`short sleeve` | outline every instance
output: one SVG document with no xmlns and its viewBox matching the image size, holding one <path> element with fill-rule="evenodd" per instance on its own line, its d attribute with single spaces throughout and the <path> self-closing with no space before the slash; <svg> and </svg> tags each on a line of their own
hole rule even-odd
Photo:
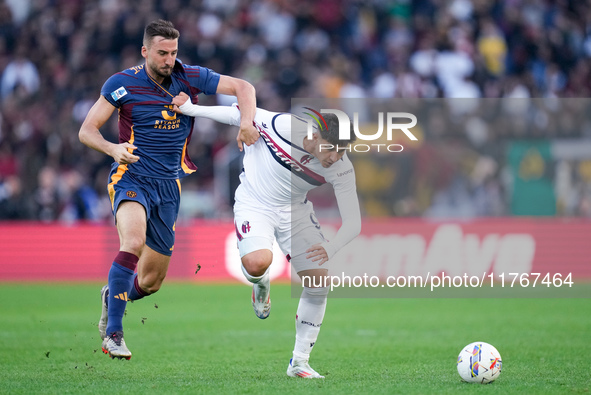
<svg viewBox="0 0 591 395">
<path fill-rule="evenodd" d="M 125 100 L 129 98 L 128 93 L 124 85 L 123 76 L 119 74 L 115 74 L 108 79 L 104 84 L 101 90 L 101 95 L 115 107 L 120 108 Z"/>
<path fill-rule="evenodd" d="M 182 64 L 189 84 L 193 88 L 197 88 L 202 92 L 208 95 L 216 93 L 220 78 L 220 74 L 210 69 L 204 67 L 191 65 Z"/>
</svg>

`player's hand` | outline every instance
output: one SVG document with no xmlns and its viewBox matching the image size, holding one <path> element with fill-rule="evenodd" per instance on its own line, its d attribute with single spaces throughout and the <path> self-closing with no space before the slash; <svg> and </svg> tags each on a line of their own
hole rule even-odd
<svg viewBox="0 0 591 395">
<path fill-rule="evenodd" d="M 260 135 L 257 129 L 251 124 L 247 124 L 245 125 L 241 124 L 239 132 L 236 139 L 239 150 L 243 152 L 243 143 L 249 146 L 255 143 L 259 139 Z"/>
<path fill-rule="evenodd" d="M 188 100 L 190 99 L 188 95 L 184 92 L 180 92 L 179 94 L 172 99 L 173 109 L 174 113 L 182 114 L 182 111 L 178 108 L 182 105 Z"/>
<path fill-rule="evenodd" d="M 310 259 L 314 262 L 318 262 L 319 267 L 320 266 L 329 260 L 328 255 L 324 248 L 321 244 L 316 244 L 306 250 L 307 256 L 305 258 Z"/>
<path fill-rule="evenodd" d="M 122 143 L 120 144 L 116 144 L 113 149 L 111 155 L 117 163 L 122 164 L 129 164 L 137 162 L 140 158 L 129 151 L 130 150 L 132 151 L 138 148 L 129 143 Z"/>
</svg>

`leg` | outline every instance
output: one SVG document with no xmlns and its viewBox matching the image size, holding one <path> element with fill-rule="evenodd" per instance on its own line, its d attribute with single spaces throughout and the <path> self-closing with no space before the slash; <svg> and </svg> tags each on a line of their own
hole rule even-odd
<svg viewBox="0 0 591 395">
<path fill-rule="evenodd" d="M 324 242 L 325 240 L 314 214 L 312 204 L 308 202 L 292 207 L 291 217 L 286 220 L 284 230 L 277 235 L 280 246 L 290 250 L 291 258 L 290 263 L 302 280 L 303 287 L 296 314 L 296 337 L 293 355 L 287 370 L 287 375 L 292 377 L 313 378 L 325 378 L 309 366 L 309 358 L 318 336 L 325 312 L 328 290 L 322 280 L 328 275 L 328 264 L 319 265 L 319 262 L 307 257 L 309 254 L 305 252 L 312 246 Z"/>
<path fill-rule="evenodd" d="M 116 215 L 117 226 L 120 242 L 120 251 L 131 253 L 139 257 L 142 253 L 143 249 L 145 245 L 147 224 L 146 211 L 143 205 L 136 202 L 128 201 L 123 201 L 118 207 Z"/>
<path fill-rule="evenodd" d="M 145 245 L 139 260 L 137 273 L 130 291 L 130 300 L 137 300 L 154 293 L 159 290 L 166 276 L 175 240 L 175 224 L 180 203 L 180 187 L 176 180 L 162 180 L 154 187 L 154 194 L 151 198 L 152 203 L 147 224 Z"/>
<path fill-rule="evenodd" d="M 242 263 L 242 270 L 246 279 L 253 284 L 252 301 L 253 308 L 257 317 L 264 319 L 268 317 L 270 312 L 270 281 L 268 270 L 272 262 L 273 256 L 272 252 L 278 217 L 274 211 L 265 209 L 252 209 L 258 205 L 256 201 L 252 202 L 244 202 L 237 200 L 234 209 L 234 216 L 235 228 L 238 241 L 237 243 Z"/>
<path fill-rule="evenodd" d="M 120 239 L 120 250 L 113 263 L 109 272 L 108 287 L 106 302 L 108 314 L 108 318 L 103 345 L 103 351 L 112 357 L 131 358 L 131 354 L 123 342 L 123 328 L 122 321 L 133 280 L 134 273 L 138 262 L 138 257 L 142 254 L 145 243 L 147 221 L 144 206 L 136 202 L 124 201 L 119 206 L 116 213 L 117 227 Z"/>
<path fill-rule="evenodd" d="M 130 290 L 128 299 L 132 301 L 138 300 L 157 292 L 160 288 L 167 273 L 171 257 L 166 255 L 161 254 L 146 245 L 138 262 L 137 271 L 133 278 L 133 283 Z"/>
<path fill-rule="evenodd" d="M 160 254 L 149 247 L 145 245 L 142 255 L 139 260 L 138 267 L 137 284 L 144 296 L 157 292 L 160 288 L 166 276 L 171 257 L 166 255 Z"/>
<path fill-rule="evenodd" d="M 242 265 L 244 269 L 248 275 L 257 277 L 265 274 L 272 262 L 273 256 L 272 251 L 267 249 L 261 249 L 249 253 L 241 257 Z"/>
<path fill-rule="evenodd" d="M 326 276 L 328 272 L 326 269 L 310 269 L 298 272 L 298 275 L 304 280 L 302 294 L 299 303 L 296 315 L 296 338 L 292 360 L 288 369 L 288 375 L 309 378 L 324 378 L 307 365 L 313 347 L 316 342 L 325 313 L 328 291 L 328 287 L 316 287 L 316 285 L 323 285 Z"/>
<path fill-rule="evenodd" d="M 109 318 L 107 328 L 107 334 L 114 332 L 123 330 L 122 324 L 122 320 L 132 283 L 139 256 L 142 254 L 145 243 L 146 233 L 146 213 L 144 207 L 139 203 L 128 201 L 124 201 L 119 206 L 116 214 L 118 231 L 120 240 L 120 251 L 112 265 L 109 275 L 109 296 L 108 300 L 109 312 Z"/>
<path fill-rule="evenodd" d="M 248 253 L 242 257 L 242 269 L 247 280 L 253 283 L 252 303 L 256 316 L 262 319 L 269 317 L 271 304 L 270 297 L 270 281 L 268 273 L 268 269 L 272 262 L 273 255 L 271 250 L 266 249 L 261 249 Z"/>
</svg>

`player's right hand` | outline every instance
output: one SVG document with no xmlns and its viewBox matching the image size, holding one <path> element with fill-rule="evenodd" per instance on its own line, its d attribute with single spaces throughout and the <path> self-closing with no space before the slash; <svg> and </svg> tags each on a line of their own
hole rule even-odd
<svg viewBox="0 0 591 395">
<path fill-rule="evenodd" d="M 111 155 L 117 163 L 122 164 L 129 164 L 137 162 L 140 158 L 132 153 L 137 147 L 129 143 L 123 143 L 119 144 L 116 144 L 112 150 Z"/>
<path fill-rule="evenodd" d="M 173 109 L 173 111 L 179 114 L 182 114 L 182 111 L 178 108 L 182 105 L 187 102 L 188 99 L 190 99 L 188 95 L 184 92 L 181 91 L 179 94 L 172 99 Z"/>
<path fill-rule="evenodd" d="M 251 123 L 250 125 L 246 124 L 247 125 L 241 125 L 239 132 L 236 138 L 237 144 L 240 151 L 243 151 L 243 143 L 249 146 L 253 144 L 257 141 L 260 136 L 259 131 Z"/>
</svg>

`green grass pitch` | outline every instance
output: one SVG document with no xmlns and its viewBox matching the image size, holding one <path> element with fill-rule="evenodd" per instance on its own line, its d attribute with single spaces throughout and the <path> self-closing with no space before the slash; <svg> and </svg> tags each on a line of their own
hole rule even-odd
<svg viewBox="0 0 591 395">
<path fill-rule="evenodd" d="M 298 299 L 291 298 L 289 285 L 272 284 L 273 309 L 270 317 L 263 321 L 255 317 L 250 304 L 250 288 L 243 285 L 209 285 L 167 282 L 158 294 L 129 305 L 124 321 L 127 343 L 134 355 L 130 361 L 112 360 L 102 353 L 96 324 L 100 313 L 99 284 L 0 284 L 0 393 L 18 394 L 43 393 L 171 393 L 268 393 L 417 394 L 506 393 L 525 394 L 588 393 L 591 387 L 590 361 L 591 347 L 591 299 L 338 299 L 329 299 L 326 317 L 310 364 L 327 378 L 323 380 L 290 379 L 285 373 L 294 342 L 294 316 Z M 462 383 L 456 370 L 456 358 L 462 347 L 473 341 L 485 341 L 494 345 L 503 356 L 503 370 L 498 380 L 488 385 Z M 582 290 L 591 295 L 591 285 Z"/>
</svg>

